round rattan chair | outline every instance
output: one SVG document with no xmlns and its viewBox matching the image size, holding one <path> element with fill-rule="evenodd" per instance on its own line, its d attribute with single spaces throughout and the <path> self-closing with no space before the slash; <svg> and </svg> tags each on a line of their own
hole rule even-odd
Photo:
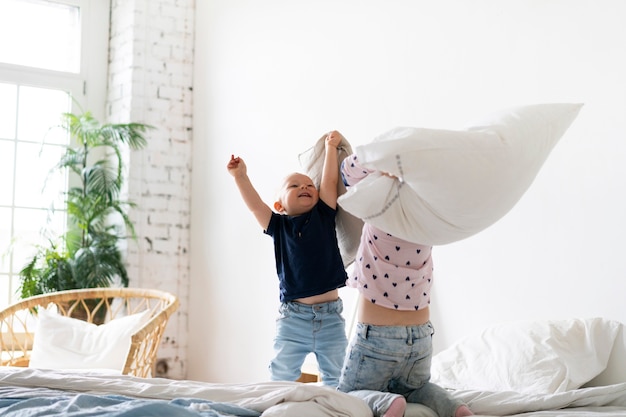
<svg viewBox="0 0 626 417">
<path fill-rule="evenodd" d="M 143 377 L 153 376 L 156 358 L 161 339 L 170 316 L 177 310 L 179 302 L 176 296 L 161 290 L 133 288 L 93 288 L 62 291 L 40 295 L 20 300 L 0 312 L 0 339 L 1 355 L 0 366 L 28 366 L 37 326 L 37 313 L 40 308 L 48 308 L 51 304 L 55 305 L 58 313 L 64 316 L 81 319 L 90 323 L 99 324 L 124 316 L 150 310 L 150 318 L 146 324 L 132 335 L 131 345 L 121 374 Z"/>
</svg>

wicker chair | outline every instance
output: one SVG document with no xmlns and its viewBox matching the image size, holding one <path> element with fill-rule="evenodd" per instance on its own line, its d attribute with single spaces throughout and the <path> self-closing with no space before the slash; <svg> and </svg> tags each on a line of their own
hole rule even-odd
<svg viewBox="0 0 626 417">
<path fill-rule="evenodd" d="M 52 304 L 56 305 L 59 314 L 97 324 L 123 316 L 149 310 L 151 311 L 151 318 L 142 328 L 132 335 L 131 346 L 123 369 L 122 374 L 144 377 L 153 376 L 156 357 L 160 342 L 169 318 L 178 307 L 179 302 L 177 297 L 169 293 L 152 289 L 126 288 L 94 288 L 62 291 L 35 296 L 21 300 L 0 312 L 0 338 L 1 356 L 0 365 L 27 367 L 34 338 L 34 332 L 37 326 L 37 316 L 38 308 L 45 308 Z"/>
</svg>

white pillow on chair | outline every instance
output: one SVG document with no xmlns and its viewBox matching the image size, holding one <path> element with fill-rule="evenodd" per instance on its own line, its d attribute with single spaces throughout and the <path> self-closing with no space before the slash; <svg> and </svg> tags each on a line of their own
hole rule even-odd
<svg viewBox="0 0 626 417">
<path fill-rule="evenodd" d="M 30 368 L 57 369 L 109 369 L 122 372 L 131 344 L 131 338 L 150 318 L 150 310 L 114 319 L 102 325 L 97 325 L 81 320 L 63 316 L 58 313 L 41 308 L 38 314 L 39 322 L 35 335 L 29 364 Z"/>
</svg>

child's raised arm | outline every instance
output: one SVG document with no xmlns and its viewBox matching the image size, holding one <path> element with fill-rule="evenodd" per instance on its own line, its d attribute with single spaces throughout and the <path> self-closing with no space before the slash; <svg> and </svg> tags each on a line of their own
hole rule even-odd
<svg viewBox="0 0 626 417">
<path fill-rule="evenodd" d="M 337 147 L 341 144 L 343 137 L 338 131 L 332 131 L 328 133 L 325 142 L 325 156 L 319 192 L 320 198 L 331 208 L 336 209 L 338 196 L 337 189 L 337 184 L 339 176 L 337 153 Z"/>
<path fill-rule="evenodd" d="M 231 155 L 227 168 L 228 172 L 232 175 L 243 199 L 248 208 L 252 213 L 261 227 L 266 230 L 269 224 L 271 218 L 272 212 L 271 208 L 265 203 L 263 201 L 252 184 L 247 174 L 247 168 L 242 158 Z"/>
</svg>

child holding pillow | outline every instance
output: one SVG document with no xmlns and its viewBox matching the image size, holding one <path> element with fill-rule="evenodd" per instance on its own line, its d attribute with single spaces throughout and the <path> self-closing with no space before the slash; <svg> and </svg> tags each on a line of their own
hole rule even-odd
<svg viewBox="0 0 626 417">
<path fill-rule="evenodd" d="M 460 417 L 474 415 L 464 402 L 455 399 L 445 390 L 429 381 L 432 351 L 432 337 L 434 329 L 429 319 L 430 292 L 433 275 L 432 247 L 413 243 L 395 237 L 365 222 L 352 274 L 346 285 L 359 289 L 361 298 L 359 305 L 357 329 L 344 364 L 338 390 L 369 395 L 373 391 L 390 392 L 403 395 L 408 402 L 422 404 L 432 409 L 441 417 Z M 340 169 L 345 186 L 352 186 L 373 172 L 359 164 L 356 154 L 345 158 Z"/>
<path fill-rule="evenodd" d="M 338 293 L 338 288 L 345 286 L 347 276 L 341 256 L 335 230 L 335 219 L 337 208 L 337 183 L 339 179 L 337 149 L 343 138 L 339 132 L 333 131 L 326 135 L 324 162 L 319 191 L 309 176 L 294 172 L 286 177 L 272 208 L 262 201 L 247 175 L 247 168 L 242 158 L 232 156 L 227 166 L 228 172 L 232 175 L 244 201 L 266 234 L 273 236 L 276 256 L 276 267 L 279 280 L 281 306 L 274 346 L 276 353 L 270 364 L 271 379 L 294 381 L 299 377 L 304 359 L 310 351 L 315 353 L 322 376 L 322 384 L 333 387 L 337 386 L 347 347 L 345 321 L 342 316 L 343 305 Z M 376 416 L 389 417 L 403 417 L 406 402 L 402 396 L 389 393 L 372 392 L 359 395 L 373 410 Z"/>
</svg>

